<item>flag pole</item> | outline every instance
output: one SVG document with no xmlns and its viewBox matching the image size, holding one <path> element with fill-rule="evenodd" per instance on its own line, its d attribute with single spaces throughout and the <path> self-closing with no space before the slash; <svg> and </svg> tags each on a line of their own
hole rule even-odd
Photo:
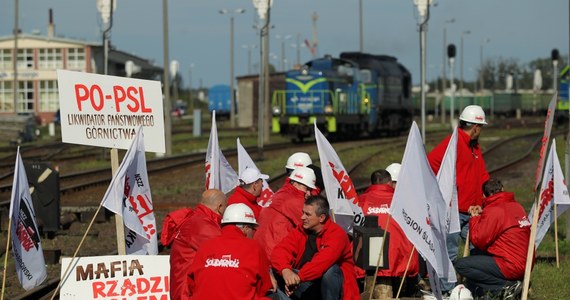
<svg viewBox="0 0 570 300">
<path fill-rule="evenodd" d="M 2 293 L 1 298 L 2 300 L 4 299 L 5 291 L 5 287 L 7 271 L 7 260 L 9 252 L 9 247 L 11 236 L 11 229 L 12 219 L 10 216 L 8 226 L 8 234 L 7 239 L 5 256 L 4 261 L 4 268 L 2 284 Z"/>
<path fill-rule="evenodd" d="M 466 237 L 465 244 L 463 252 L 463 257 L 468 257 L 470 254 L 470 232 L 468 229 Z"/>
<path fill-rule="evenodd" d="M 335 219 L 334 209 L 330 209 L 331 213 L 331 217 L 333 222 L 336 223 L 336 217 Z"/>
<path fill-rule="evenodd" d="M 556 264 L 558 269 L 560 268 L 559 263 L 560 262 L 559 255 L 558 236 L 558 231 L 557 216 L 558 218 L 557 209 L 557 205 L 554 201 L 553 206 L 554 212 L 553 210 L 554 218 L 554 224 L 555 242 L 555 246 L 556 260 Z"/>
<path fill-rule="evenodd" d="M 379 253 L 375 269 L 373 280 L 371 286 L 372 284 L 371 292 L 370 290 L 369 300 L 373 299 L 374 288 L 376 283 L 377 275 L 379 267 L 380 262 L 382 257 L 384 245 L 388 230 L 389 222 L 391 218 L 391 215 L 388 215 L 388 219 L 387 219 L 385 228 L 383 236 L 379 250 Z"/>
<path fill-rule="evenodd" d="M 415 251 L 415 246 L 414 246 L 411 251 L 406 267 L 405 271 L 402 278 L 398 291 L 396 297 L 396 299 L 399 299 L 399 296 L 403 286 L 406 276 L 410 266 L 413 255 Z"/>
<path fill-rule="evenodd" d="M 76 258 L 78 253 L 90 230 L 95 220 L 101 209 L 103 202 L 101 202 L 98 207 L 87 228 L 79 244 L 72 257 L 70 262 L 65 271 L 61 276 L 62 280 L 61 280 L 53 293 L 51 298 L 49 300 L 53 300 L 59 291 L 62 285 L 66 278 L 70 275 L 71 267 L 73 264 L 74 259 Z"/>
<path fill-rule="evenodd" d="M 116 229 L 117 237 L 117 245 L 118 255 L 126 255 L 126 246 L 125 241 L 124 224 L 123 217 L 118 214 L 114 214 L 115 220 Z M 118 149 L 113 147 L 110 151 L 111 160 L 112 176 L 115 176 L 119 167 Z"/>
<path fill-rule="evenodd" d="M 539 216 L 538 191 L 535 195 L 534 205 L 535 209 L 533 215 L 533 219 L 531 225 L 531 230 L 529 239 L 529 243 L 527 253 L 525 269 L 522 296 L 522 300 L 528 300 L 528 292 L 532 267 L 532 263 L 534 255 L 534 247 L 536 239 L 537 229 L 537 225 Z"/>
</svg>

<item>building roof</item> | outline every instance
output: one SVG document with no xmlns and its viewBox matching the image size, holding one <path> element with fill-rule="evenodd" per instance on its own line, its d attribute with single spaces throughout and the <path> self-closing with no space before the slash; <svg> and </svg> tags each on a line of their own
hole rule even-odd
<svg viewBox="0 0 570 300">
<path fill-rule="evenodd" d="M 18 35 L 18 39 L 29 39 L 41 41 L 51 41 L 65 43 L 69 43 L 82 45 L 89 46 L 101 46 L 102 42 L 98 42 L 88 41 L 77 39 L 67 38 L 58 36 L 50 37 L 43 35 L 20 33 Z M 10 41 L 14 39 L 14 35 L 9 35 L 7 36 L 0 36 L 0 42 L 5 41 Z"/>
</svg>

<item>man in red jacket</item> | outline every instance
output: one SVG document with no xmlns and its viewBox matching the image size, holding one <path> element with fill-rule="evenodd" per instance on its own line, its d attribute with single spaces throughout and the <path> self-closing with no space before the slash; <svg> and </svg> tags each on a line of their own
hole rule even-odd
<svg viewBox="0 0 570 300">
<path fill-rule="evenodd" d="M 461 229 L 460 233 L 451 234 L 447 236 L 447 248 L 450 259 L 453 263 L 456 260 L 459 246 L 459 236 L 465 241 L 469 228 L 469 213 L 480 213 L 483 195 L 482 190 L 483 184 L 489 179 L 489 175 L 486 169 L 478 139 L 482 130 L 483 126 L 487 124 L 485 120 L 485 114 L 482 108 L 476 105 L 471 105 L 464 108 L 459 118 L 459 127 L 457 141 L 456 180 L 460 225 Z M 428 159 L 431 167 L 434 173 L 438 174 L 447 147 L 451 138 L 450 134 L 428 154 Z M 448 291 L 452 289 L 455 284 L 443 283 L 442 287 L 444 291 Z"/>
<path fill-rule="evenodd" d="M 470 220 L 470 240 L 474 247 L 471 256 L 458 259 L 455 265 L 456 271 L 467 279 L 468 286 L 476 295 L 480 296 L 488 292 L 494 295 L 501 293 L 506 297 L 504 290 L 517 296 L 521 291 L 521 281 L 524 277 L 527 252 L 530 234 L 530 222 L 523 207 L 515 201 L 513 193 L 503 191 L 503 186 L 499 180 L 492 178 L 484 186 L 484 193 L 486 197 L 483 202 L 483 209 L 480 215 L 474 211 Z"/>
<path fill-rule="evenodd" d="M 190 291 L 194 300 L 204 300 L 267 299 L 266 295 L 270 294 L 274 288 L 270 275 L 269 263 L 261 248 L 252 238 L 257 225 L 253 212 L 248 206 L 242 203 L 229 205 L 223 215 L 222 222 L 222 235 L 204 243 L 197 253 L 189 272 Z"/>
<path fill-rule="evenodd" d="M 384 231 L 388 218 L 390 218 L 389 211 L 394 193 L 394 182 L 390 174 L 387 170 L 382 169 L 373 172 L 371 175 L 371 184 L 363 194 L 359 195 L 359 201 L 365 216 L 373 215 L 378 216 L 378 224 Z M 392 280 L 393 286 L 393 292 L 397 291 L 398 286 L 406 270 L 406 265 L 413 250 L 413 246 L 407 238 L 399 225 L 395 222 L 389 222 L 388 231 L 390 237 L 389 248 L 389 268 L 378 271 L 378 277 L 387 277 Z M 419 269 L 418 257 L 416 253 L 412 258 L 406 276 L 413 281 L 417 276 Z"/>
<path fill-rule="evenodd" d="M 280 290 L 293 299 L 360 299 L 359 291 L 354 271 L 354 265 L 350 243 L 347 235 L 341 227 L 331 221 L 329 217 L 329 205 L 327 199 L 321 196 L 311 196 L 305 202 L 302 212 L 302 225 L 292 231 L 275 247 L 271 256 L 271 262 L 277 278 L 282 284 Z"/>
<path fill-rule="evenodd" d="M 305 199 L 310 195 L 312 189 L 315 189 L 315 184 L 316 178 L 313 170 L 306 167 L 300 167 L 294 170 L 289 177 L 289 182 L 284 184 L 271 198 L 271 205 L 262 209 L 259 220 L 259 227 L 254 238 L 262 247 L 265 251 L 266 255 L 269 258 L 274 247 L 292 230 L 299 224 Z"/>
<path fill-rule="evenodd" d="M 187 278 L 189 273 L 189 269 L 194 259 L 196 252 L 204 242 L 221 234 L 221 217 L 227 205 L 227 200 L 225 194 L 219 190 L 211 189 L 203 192 L 200 203 L 195 208 L 191 216 L 185 220 L 176 233 L 173 241 L 170 256 L 170 299 L 175 300 L 180 300 L 189 299 L 188 283 Z"/>
<path fill-rule="evenodd" d="M 261 195 L 263 188 L 263 180 L 269 178 L 269 175 L 261 174 L 259 170 L 255 168 L 246 168 L 242 173 L 239 178 L 240 185 L 235 189 L 233 194 L 228 198 L 228 205 L 237 203 L 241 203 L 245 204 L 252 209 L 255 215 L 256 219 L 258 219 L 262 208 L 257 202 L 257 198 Z"/>
</svg>

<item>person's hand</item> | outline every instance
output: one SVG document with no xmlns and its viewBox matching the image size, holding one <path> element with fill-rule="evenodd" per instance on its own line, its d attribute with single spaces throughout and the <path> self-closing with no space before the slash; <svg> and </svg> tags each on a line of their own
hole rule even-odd
<svg viewBox="0 0 570 300">
<path fill-rule="evenodd" d="M 276 292 L 278 289 L 278 283 L 276 279 L 275 278 L 275 277 L 271 271 L 270 273 L 270 277 L 273 288 L 271 290 L 272 292 Z"/>
<path fill-rule="evenodd" d="M 282 272 L 283 278 L 285 282 L 286 286 L 295 286 L 299 284 L 300 284 L 300 278 L 297 273 L 296 273 L 290 269 L 283 269 Z"/>
<path fill-rule="evenodd" d="M 481 206 L 477 205 L 473 206 L 470 206 L 468 210 L 468 213 L 472 216 L 477 216 L 481 214 L 482 210 Z"/>
</svg>

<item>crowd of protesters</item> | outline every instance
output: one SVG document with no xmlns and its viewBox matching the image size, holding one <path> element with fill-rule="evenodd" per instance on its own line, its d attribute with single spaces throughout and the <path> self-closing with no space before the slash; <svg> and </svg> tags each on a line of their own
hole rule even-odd
<svg viewBox="0 0 570 300">
<path fill-rule="evenodd" d="M 200 203 L 191 212 L 187 213 L 171 235 L 170 296 L 175 299 L 361 299 L 363 270 L 355 266 L 352 237 L 334 222 L 326 196 L 321 172 L 307 153 L 297 152 L 290 156 L 286 164 L 287 178 L 284 184 L 271 198 L 270 206 L 260 207 L 256 202 L 263 189 L 263 181 L 269 177 L 253 167 L 246 169 L 239 177 L 239 185 L 228 198 L 219 190 L 208 190 L 203 193 Z M 520 291 L 520 282 L 524 274 L 530 230 L 530 223 L 523 208 L 516 202 L 512 193 L 505 192 L 500 181 L 489 177 L 478 141 L 486 121 L 484 111 L 478 106 L 472 105 L 465 108 L 459 118 L 457 145 L 456 178 L 459 217 L 461 233 L 447 235 L 447 250 L 458 274 L 464 278 L 466 285 L 476 297 L 497 296 L 516 296 Z M 394 285 L 394 294 L 402 278 L 416 286 L 420 278 L 425 276 L 423 259 L 413 251 L 414 247 L 396 222 L 388 222 L 390 208 L 399 177 L 400 163 L 395 163 L 372 172 L 368 189 L 359 196 L 359 205 L 366 216 L 376 216 L 378 227 L 389 234 L 388 265 L 378 271 L 377 277 Z M 434 174 L 438 173 L 451 136 L 448 136 L 426 156 Z M 472 245 L 471 256 L 458 258 L 459 237 L 465 239 Z M 457 283 L 443 281 L 442 288 L 444 294 L 450 294 Z"/>
</svg>

